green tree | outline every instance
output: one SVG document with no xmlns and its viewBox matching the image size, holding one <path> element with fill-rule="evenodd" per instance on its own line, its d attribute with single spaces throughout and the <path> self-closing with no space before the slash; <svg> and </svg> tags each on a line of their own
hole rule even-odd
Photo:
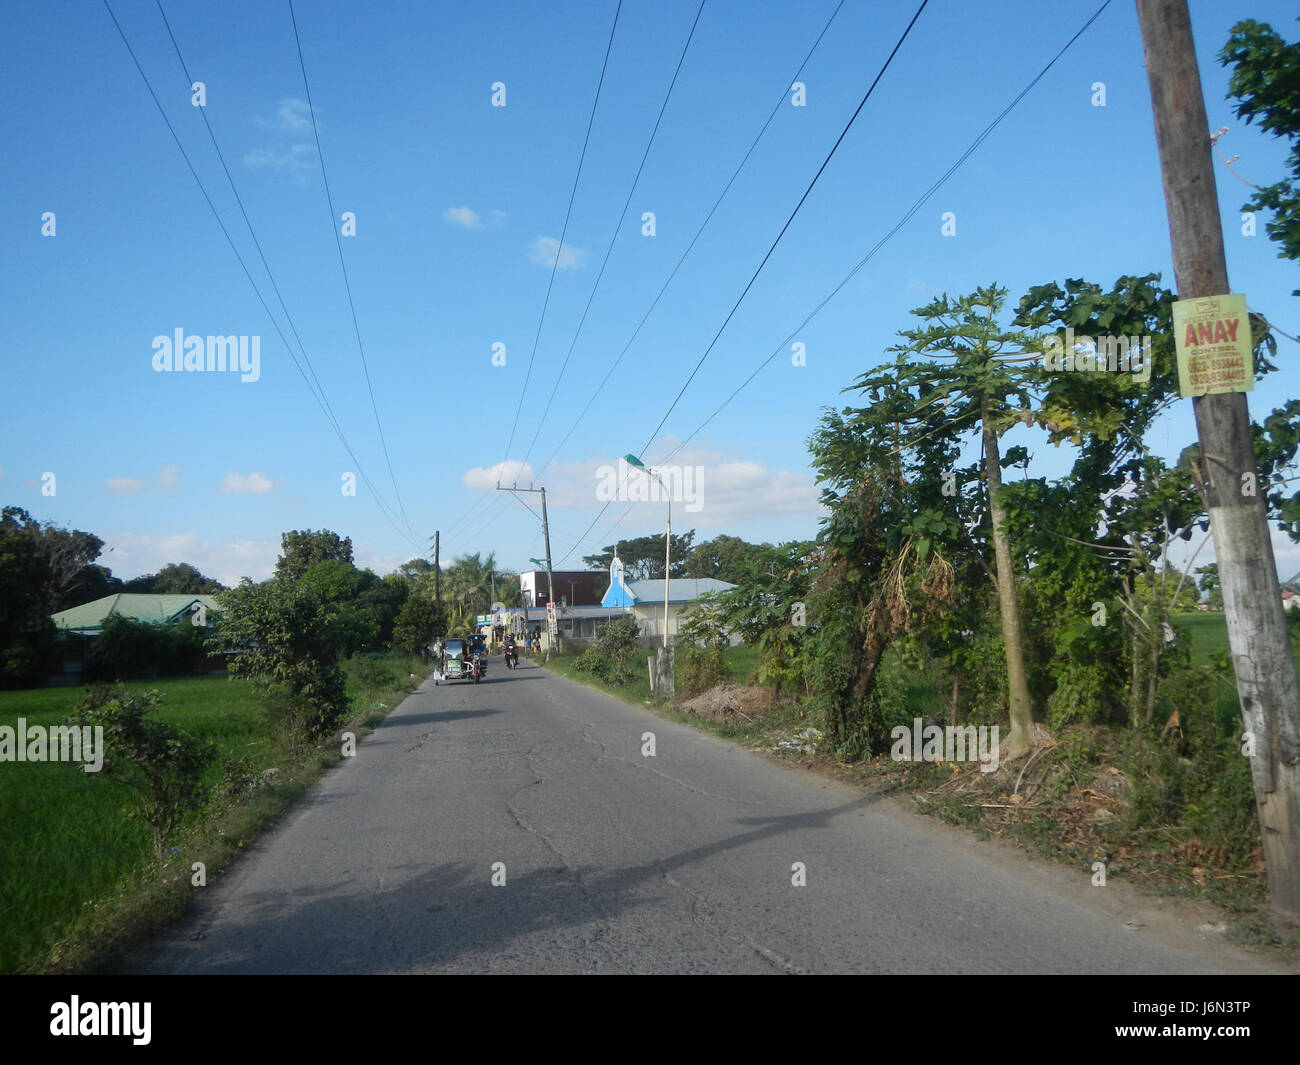
<svg viewBox="0 0 1300 1065">
<path fill-rule="evenodd" d="M 172 563 L 165 566 L 156 574 L 147 574 L 127 582 L 127 591 L 157 594 L 212 594 L 225 588 L 220 582 L 205 576 L 195 567 L 186 563 Z"/>
<path fill-rule="evenodd" d="M 1008 528 L 1007 501 L 1002 492 L 1001 436 L 1027 413 L 1032 421 L 1031 385 L 1034 377 L 1019 366 L 1038 339 L 1023 330 L 1005 330 L 997 321 L 1006 301 L 1006 289 L 991 284 L 954 300 L 944 296 L 912 312 L 926 324 L 900 333 L 906 342 L 889 350 L 899 353 L 902 378 L 925 389 L 925 404 L 941 405 L 951 425 L 978 426 L 984 457 L 983 468 L 989 529 L 994 551 L 993 574 L 997 591 L 1008 679 L 1010 722 L 1008 754 L 1012 759 L 1030 750 L 1034 709 L 1026 666 L 1024 626 Z M 925 551 L 929 537 L 917 537 L 918 552 Z"/>
<path fill-rule="evenodd" d="M 683 576 L 697 578 L 712 578 L 739 585 L 757 579 L 774 576 L 784 561 L 783 549 L 768 543 L 752 544 L 737 537 L 724 534 L 695 545 L 686 559 L 683 569 Z"/>
<path fill-rule="evenodd" d="M 340 653 L 351 635 L 336 625 L 336 607 L 311 585 L 276 578 L 256 585 L 247 579 L 235 588 L 216 594 L 221 611 L 216 631 L 207 644 L 214 653 L 232 650 L 231 672 L 251 679 L 277 729 L 291 742 L 303 742 L 320 738 L 335 729 L 349 709 L 345 676 L 339 664 Z"/>
<path fill-rule="evenodd" d="M 319 531 L 305 530 L 293 530 L 282 534 L 282 552 L 276 564 L 276 576 L 297 579 L 313 565 L 321 561 L 335 560 L 351 564 L 353 560 L 353 546 L 350 538 L 340 538 L 336 532 L 323 529 Z"/>
<path fill-rule="evenodd" d="M 50 564 L 40 545 L 38 525 L 24 509 L 6 506 L 0 513 L 0 687 L 15 688 L 35 686 L 44 679 L 54 644 L 55 628 L 49 616 Z"/>
<path fill-rule="evenodd" d="M 447 634 L 447 620 L 445 608 L 430 597 L 415 592 L 408 597 L 399 610 L 393 630 L 392 649 L 406 652 L 421 653 L 439 637 Z"/>
<path fill-rule="evenodd" d="M 1293 260 L 1300 259 L 1300 43 L 1288 43 L 1267 24 L 1245 19 L 1233 26 L 1227 43 L 1218 55 L 1221 64 L 1232 69 L 1228 89 L 1228 99 L 1236 99 L 1235 114 L 1249 124 L 1257 121 L 1262 129 L 1290 143 L 1290 150 L 1286 160 L 1287 177 L 1257 190 L 1242 208 L 1245 212 L 1272 211 L 1272 217 L 1266 224 L 1266 233 L 1280 246 L 1279 257 Z"/>
<path fill-rule="evenodd" d="M 331 611 L 331 630 L 342 658 L 377 648 L 380 642 L 381 628 L 373 610 L 367 610 L 363 596 L 382 581 L 370 570 L 359 570 L 349 562 L 330 559 L 313 564 L 297 578 L 297 583 L 316 592 Z"/>
<path fill-rule="evenodd" d="M 416 557 L 405 562 L 395 572 L 412 584 L 420 578 L 433 571 L 433 563 L 421 557 Z"/>
<path fill-rule="evenodd" d="M 1190 540 L 1196 527 L 1209 529 L 1197 484 L 1207 476 L 1196 446 L 1186 448 L 1174 467 L 1149 452 L 1143 441 L 1154 421 L 1179 395 L 1172 329 L 1173 293 L 1158 285 L 1159 274 L 1121 277 L 1110 290 L 1077 279 L 1033 287 L 1019 304 L 1016 325 L 1075 329 L 1077 337 L 1150 337 L 1145 372 L 1038 372 L 1042 406 L 1035 416 L 1053 444 L 1070 443 L 1077 451 L 1070 474 L 1053 484 L 1029 479 L 1008 489 L 1017 562 L 1031 574 L 1030 595 L 1042 620 L 1037 636 L 1050 652 L 1047 670 L 1055 689 L 1047 701 L 1052 725 L 1074 717 L 1100 722 L 1124 711 L 1132 728 L 1150 722 L 1158 700 L 1158 687 L 1168 652 L 1163 636 L 1172 596 L 1181 578 L 1168 567 L 1168 548 L 1175 539 Z M 1279 482 L 1269 494 L 1270 514 L 1284 526 L 1288 502 L 1277 489 L 1295 452 L 1297 410 L 1283 408 L 1255 429 L 1261 481 Z M 1277 346 L 1262 319 L 1251 317 L 1258 376 L 1268 372 Z M 1162 593 L 1140 594 L 1138 580 L 1154 571 Z M 1122 622 L 1090 622 L 1098 603 Z"/>
<path fill-rule="evenodd" d="M 869 401 L 865 407 L 826 412 L 808 444 L 828 515 L 822 522 L 806 611 L 815 700 L 823 706 L 828 742 L 840 757 L 854 757 L 880 750 L 902 710 L 893 694 L 881 691 L 876 681 L 886 649 L 919 618 L 953 614 L 953 571 L 968 575 L 967 599 L 976 596 L 981 578 L 963 559 L 977 554 L 967 530 L 980 512 L 977 471 L 959 469 L 957 437 L 943 404 L 933 400 L 935 382 L 915 372 L 911 360 L 902 356 L 861 376 L 848 388 Z"/>
<path fill-rule="evenodd" d="M 113 576 L 109 568 L 96 564 L 91 564 L 84 567 L 78 576 L 77 587 L 77 597 L 80 602 L 88 603 L 126 590 L 122 580 Z M 67 605 L 79 605 L 74 603 Z"/>
<path fill-rule="evenodd" d="M 608 570 L 617 546 L 618 555 L 624 566 L 625 579 L 631 581 L 664 579 L 665 537 L 663 533 L 653 534 L 621 541 L 616 545 L 607 545 L 599 554 L 584 556 L 583 561 L 589 568 Z M 670 543 L 671 565 L 670 579 L 687 576 L 687 567 L 695 533 L 694 529 L 682 534 L 672 534 Z"/>
<path fill-rule="evenodd" d="M 1195 571 L 1199 576 L 1197 585 L 1204 596 L 1204 600 L 1209 609 L 1216 610 L 1223 610 L 1223 594 L 1218 572 L 1218 563 L 1210 563 L 1199 567 Z"/>
</svg>

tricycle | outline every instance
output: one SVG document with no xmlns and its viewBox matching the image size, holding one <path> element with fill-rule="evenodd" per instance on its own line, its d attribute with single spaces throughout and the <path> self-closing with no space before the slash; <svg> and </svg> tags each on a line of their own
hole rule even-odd
<svg viewBox="0 0 1300 1065">
<path fill-rule="evenodd" d="M 457 639 L 448 639 L 442 646 L 440 667 L 435 673 L 435 685 L 440 684 L 442 680 L 465 680 L 472 679 L 476 685 L 480 681 L 482 673 L 479 655 L 472 651 L 465 640 Z"/>
</svg>

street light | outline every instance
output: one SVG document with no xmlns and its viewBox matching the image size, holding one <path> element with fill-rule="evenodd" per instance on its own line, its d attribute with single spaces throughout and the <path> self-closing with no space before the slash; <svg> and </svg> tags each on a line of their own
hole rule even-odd
<svg viewBox="0 0 1300 1065">
<path fill-rule="evenodd" d="M 668 648 L 669 585 L 671 530 L 671 495 L 663 481 L 658 475 L 644 465 L 639 458 L 629 453 L 624 456 L 624 460 L 657 480 L 664 489 L 668 507 L 665 543 L 664 611 L 663 648 Z"/>
</svg>

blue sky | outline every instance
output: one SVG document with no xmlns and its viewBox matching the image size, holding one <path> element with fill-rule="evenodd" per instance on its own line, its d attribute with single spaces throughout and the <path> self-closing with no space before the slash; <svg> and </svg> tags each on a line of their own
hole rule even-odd
<svg viewBox="0 0 1300 1065">
<path fill-rule="evenodd" d="M 788 85 L 837 3 L 707 2 L 626 217 L 619 216 L 699 3 L 624 0 L 546 316 L 542 309 L 616 4 L 297 3 L 295 9 L 335 212 L 355 212 L 356 235 L 341 238 L 369 372 L 406 518 L 390 522 L 361 478 L 354 497 L 341 491 L 344 474 L 359 472 L 317 405 L 231 252 L 103 5 L 57 0 L 13 8 L 0 50 L 1 278 L 10 333 L 0 434 L 0 500 L 105 538 L 103 562 L 124 578 L 184 560 L 227 582 L 270 574 L 284 529 L 329 527 L 353 539 L 358 563 L 387 573 L 443 532 L 443 556 L 494 550 L 502 567 L 524 568 L 544 550 L 537 518 L 494 484 L 499 476 L 547 486 L 554 560 L 568 569 L 613 539 L 662 529 L 662 503 L 615 503 L 596 524 L 598 469 L 643 448 L 911 17 L 916 5 L 847 0 L 803 73 L 807 106 L 792 106 Z M 997 281 L 1017 300 L 1032 284 L 1160 271 L 1172 287 L 1169 244 L 1142 52 L 1133 3 L 1116 0 L 954 177 L 799 334 L 807 365 L 782 354 L 672 461 L 702 468 L 698 511 L 674 514 L 676 528 L 769 541 L 814 537 L 819 514 L 804 444 L 821 411 L 910 324 L 910 308 Z M 714 349 L 643 458 L 651 463 L 673 449 L 792 331 L 1096 9 L 1095 3 L 932 1 Z M 193 78 L 206 83 L 206 113 L 323 390 L 366 476 L 396 510 L 340 268 L 286 2 L 172 3 L 163 5 Z M 289 335 L 153 1 L 112 0 L 119 22 L 281 328 Z M 1193 1 L 1191 7 L 1211 128 L 1230 127 L 1222 146 L 1242 175 L 1264 185 L 1281 177 L 1284 146 L 1232 117 L 1216 54 L 1234 21 L 1255 17 L 1294 39 L 1294 9 L 1284 2 Z M 1238 210 L 1250 190 L 1217 165 L 1231 285 L 1290 334 L 1300 333 L 1296 270 L 1264 235 L 1242 237 Z M 154 337 L 184 334 L 260 336 L 260 375 L 154 372 Z M 557 451 L 772 109 L 785 96 L 766 134 L 601 396 Z M 1278 372 L 1250 400 L 1256 418 L 1298 392 L 1294 343 L 1281 339 Z M 1170 457 L 1194 439 L 1190 400 L 1182 400 L 1152 432 L 1151 447 Z M 613 233 L 614 249 L 550 411 L 541 419 Z M 1038 475 L 1061 473 L 1067 458 L 1024 429 Z M 1300 551 L 1279 540 L 1282 576 L 1300 569 Z M 541 333 L 517 430 L 509 440 L 540 321 Z M 956 213 L 956 236 L 941 235 L 942 212 Z M 494 82 L 506 84 L 506 107 L 491 106 Z M 656 235 L 642 236 L 642 212 L 655 212 Z M 56 236 L 41 236 L 43 213 L 55 212 Z M 1106 107 L 1091 105 L 1096 81 L 1105 82 Z"/>
</svg>

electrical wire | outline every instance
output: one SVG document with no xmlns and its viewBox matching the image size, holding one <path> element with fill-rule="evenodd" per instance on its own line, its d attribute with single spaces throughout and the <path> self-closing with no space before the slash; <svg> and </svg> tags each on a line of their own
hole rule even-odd
<svg viewBox="0 0 1300 1065">
<path fill-rule="evenodd" d="M 609 36 L 596 92 L 589 118 L 561 233 L 561 237 L 556 251 L 525 377 L 513 421 L 503 461 L 508 460 L 514 437 L 526 395 L 559 262 L 564 249 L 567 232 L 601 93 L 623 0 L 619 0 Z"/>
<path fill-rule="evenodd" d="M 717 211 L 776 115 L 787 99 L 788 87 L 783 87 L 774 106 L 702 222 L 620 352 L 593 393 L 539 471 L 539 475 L 547 469 L 557 456 L 610 380 Z M 786 86 L 798 81 L 808 63 L 846 1 L 841 0 L 836 7 Z"/>
<path fill-rule="evenodd" d="M 335 242 L 364 375 L 385 459 L 401 516 L 413 538 L 418 538 L 407 516 L 398 486 L 375 397 L 348 272 L 342 248 L 342 243 L 327 175 L 315 112 L 311 96 L 300 37 L 292 0 L 287 0 L 312 127 L 329 211 L 330 227 Z"/>
<path fill-rule="evenodd" d="M 396 521 L 396 517 L 370 482 L 322 394 L 318 395 L 312 383 L 261 292 L 249 269 L 171 122 L 108 0 L 102 1 L 127 51 L 196 184 L 254 293 L 307 387 L 367 484 L 371 489 L 381 510 L 401 537 L 407 538 L 408 534 Z"/>
<path fill-rule="evenodd" d="M 543 426 L 571 358 L 606 269 L 633 196 L 638 186 L 646 163 L 703 11 L 706 0 L 701 0 L 687 38 L 680 55 L 631 186 L 615 222 L 604 256 L 560 370 L 523 459 L 527 463 Z"/>
</svg>

